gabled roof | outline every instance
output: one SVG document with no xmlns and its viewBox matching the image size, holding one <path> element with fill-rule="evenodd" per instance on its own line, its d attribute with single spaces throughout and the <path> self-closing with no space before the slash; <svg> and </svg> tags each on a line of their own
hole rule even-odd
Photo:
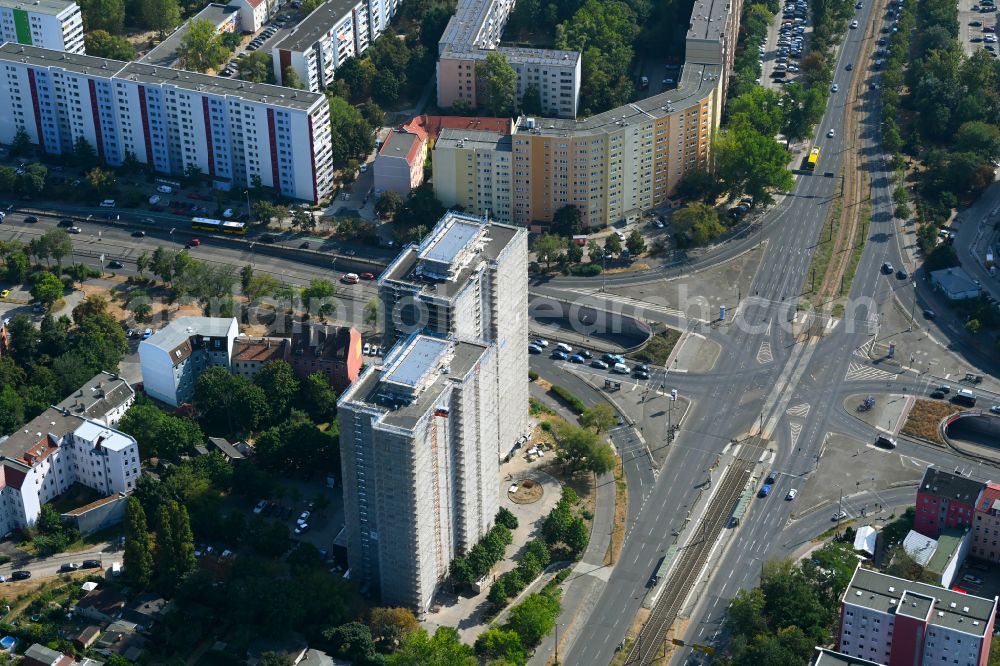
<svg viewBox="0 0 1000 666">
<path fill-rule="evenodd" d="M 976 508 L 977 511 L 986 513 L 995 510 L 1000 510 L 1000 484 L 992 483 L 987 483 L 980 496 Z"/>
</svg>

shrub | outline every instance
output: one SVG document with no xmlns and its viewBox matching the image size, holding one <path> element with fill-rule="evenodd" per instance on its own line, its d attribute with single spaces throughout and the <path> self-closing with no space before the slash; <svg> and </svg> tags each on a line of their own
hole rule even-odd
<svg viewBox="0 0 1000 666">
<path fill-rule="evenodd" d="M 583 402 L 576 396 L 567 389 L 558 385 L 553 385 L 550 391 L 564 402 L 569 409 L 578 415 L 583 413 L 586 408 Z"/>
<path fill-rule="evenodd" d="M 539 377 L 539 375 L 537 371 L 533 370 L 529 370 L 528 374 L 529 380 L 530 381 L 537 381 Z"/>
</svg>

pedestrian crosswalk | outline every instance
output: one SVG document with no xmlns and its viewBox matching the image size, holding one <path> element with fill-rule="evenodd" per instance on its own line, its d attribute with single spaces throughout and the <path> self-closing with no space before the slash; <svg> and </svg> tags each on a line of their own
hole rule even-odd
<svg viewBox="0 0 1000 666">
<path fill-rule="evenodd" d="M 773 361 L 773 356 L 770 341 L 766 340 L 762 342 L 756 357 L 757 362 L 760 364 L 765 364 Z"/>
<path fill-rule="evenodd" d="M 819 313 L 803 311 L 798 311 L 793 318 L 793 323 L 800 326 L 805 325 L 821 325 L 825 334 L 835 328 L 841 320 L 838 318 Z"/>
<path fill-rule="evenodd" d="M 888 381 L 895 380 L 898 376 L 894 373 L 890 372 L 864 364 L 851 362 L 849 365 L 846 377 L 846 381 L 855 381 L 870 380 L 879 381 L 883 380 Z"/>
<path fill-rule="evenodd" d="M 808 416 L 810 409 L 810 405 L 807 403 L 801 403 L 801 404 L 790 407 L 785 411 L 788 415 L 800 417 L 804 418 Z"/>
</svg>

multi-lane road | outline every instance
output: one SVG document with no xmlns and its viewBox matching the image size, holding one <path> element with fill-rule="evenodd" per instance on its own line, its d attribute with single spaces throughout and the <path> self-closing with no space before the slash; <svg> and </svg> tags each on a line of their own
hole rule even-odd
<svg viewBox="0 0 1000 666">
<path fill-rule="evenodd" d="M 879 273 L 883 261 L 906 265 L 890 197 L 891 177 L 878 138 L 879 112 L 877 91 L 866 84 L 878 80 L 869 63 L 861 61 L 865 39 L 877 39 L 880 5 L 867 3 L 858 13 L 860 28 L 848 32 L 837 57 L 833 75 L 840 92 L 834 93 L 814 138 L 823 155 L 815 176 L 800 175 L 793 190 L 769 213 L 759 234 L 732 244 L 713 256 L 645 273 L 608 277 L 608 287 L 657 281 L 735 256 L 760 239 L 768 240 L 761 266 L 731 325 L 699 328 L 723 350 L 710 375 L 659 375 L 650 380 L 675 386 L 693 399 L 682 433 L 653 486 L 638 498 L 638 512 L 630 504 L 628 534 L 618 561 L 579 638 L 567 649 L 566 663 L 609 663 L 634 620 L 646 593 L 646 582 L 698 494 L 697 484 L 731 440 L 748 434 L 765 436 L 772 454 L 768 465 L 780 473 L 775 493 L 780 497 L 798 485 L 820 455 L 826 432 L 840 432 L 870 442 L 876 432 L 844 412 L 842 402 L 849 394 L 885 391 L 887 382 L 880 373 L 849 372 L 849 367 L 870 364 L 861 350 L 877 335 L 881 314 L 898 297 L 906 308 L 918 295 Z M 817 238 L 836 193 L 837 179 L 819 175 L 828 171 L 839 175 L 846 151 L 858 151 L 870 182 L 871 227 L 850 295 L 847 318 L 825 318 L 821 325 L 822 335 L 803 335 L 786 323 L 798 317 L 794 307 L 804 286 Z M 721 572 L 701 586 L 686 638 L 708 644 L 721 639 L 725 608 L 738 589 L 756 584 L 762 560 L 787 554 L 830 526 L 830 512 L 823 510 L 789 521 L 796 502 L 773 501 L 752 506 L 735 533 L 728 536 L 713 570 Z M 876 503 L 906 504 L 913 496 L 913 487 L 860 493 L 848 498 L 848 509 Z M 535 285 L 534 291 L 551 295 L 594 286 L 592 281 L 559 278 Z M 897 452 L 946 465 L 963 462 L 957 456 L 904 443 Z M 893 391 L 925 392 L 927 379 L 887 372 Z M 792 405 L 807 405 L 808 413 L 793 444 L 789 434 L 787 409 Z M 642 312 L 642 319 L 683 325 L 683 319 L 652 309 Z M 859 133 L 844 124 L 848 104 L 861 124 Z M 674 659 L 698 659 L 687 652 L 679 651 Z M 854 97 L 852 76 L 863 79 Z M 757 353 L 766 345 L 769 355 Z"/>
</svg>

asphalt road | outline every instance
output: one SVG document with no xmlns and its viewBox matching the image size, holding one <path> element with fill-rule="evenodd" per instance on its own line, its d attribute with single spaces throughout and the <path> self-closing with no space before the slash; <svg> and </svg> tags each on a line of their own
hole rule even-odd
<svg viewBox="0 0 1000 666">
<path fill-rule="evenodd" d="M 257 271 L 269 273 L 284 283 L 303 287 L 312 279 L 323 277 L 338 283 L 337 296 L 344 299 L 347 313 L 358 308 L 357 323 L 362 321 L 361 311 L 369 299 L 377 295 L 377 289 L 373 282 L 363 282 L 351 286 L 340 281 L 345 271 L 357 268 L 349 264 L 353 259 L 316 252 L 308 253 L 256 242 L 248 243 L 226 238 L 210 237 L 183 224 L 155 226 L 137 224 L 133 226 L 114 226 L 95 221 L 79 223 L 83 233 L 71 235 L 74 251 L 72 259 L 100 269 L 102 254 L 106 264 L 115 259 L 125 266 L 113 272 L 128 275 L 135 274 L 135 260 L 144 252 L 151 253 L 158 247 L 175 250 L 183 249 L 192 238 L 200 238 L 203 244 L 189 249 L 192 257 L 207 262 L 232 266 L 237 269 L 251 263 Z M 24 223 L 25 214 L 15 211 L 7 215 L 0 226 L 0 239 L 16 239 L 26 243 L 56 227 L 61 216 L 58 212 L 48 215 L 37 215 L 39 223 Z M 148 234 L 141 238 L 132 236 L 132 230 L 140 227 Z"/>
<path fill-rule="evenodd" d="M 641 604 L 649 575 L 672 540 L 669 536 L 697 495 L 697 486 L 728 441 L 761 430 L 771 438 L 772 467 L 790 472 L 781 476 L 774 491 L 780 499 L 817 460 L 826 431 L 846 432 L 864 441 L 874 440 L 874 430 L 844 412 L 837 396 L 885 390 L 887 381 L 851 377 L 848 367 L 869 361 L 856 352 L 877 333 L 882 310 L 891 306 L 895 283 L 878 272 L 883 260 L 901 264 L 903 251 L 891 212 L 890 182 L 884 156 L 878 146 L 878 93 L 865 87 L 859 100 L 849 99 L 852 75 L 872 76 L 868 63 L 858 62 L 862 42 L 876 16 L 869 3 L 858 13 L 859 29 L 848 31 L 833 73 L 840 92 L 833 94 L 814 141 L 823 153 L 815 176 L 799 176 L 792 192 L 768 214 L 760 234 L 769 241 L 761 268 L 731 325 L 698 328 L 724 349 L 711 375 L 673 375 L 669 381 L 694 402 L 655 486 L 650 490 L 632 522 L 618 563 L 580 638 L 567 650 L 566 663 L 609 663 Z M 786 323 L 796 315 L 793 304 L 802 290 L 818 235 L 837 187 L 836 179 L 820 175 L 825 172 L 839 173 L 843 153 L 849 150 L 862 151 L 871 180 L 872 221 L 867 242 L 851 291 L 847 320 L 823 320 L 825 335 L 798 341 Z M 831 517 L 826 510 L 788 525 L 794 502 L 769 502 L 766 509 L 753 505 L 715 568 L 718 572 L 700 592 L 712 602 L 697 607 L 689 639 L 709 640 L 725 638 L 716 633 L 728 601 L 739 588 L 755 585 L 763 559 L 789 553 L 793 546 L 828 529 Z M 752 237 L 734 243 L 711 257 L 661 270 L 610 277 L 607 284 L 636 284 L 688 272 L 701 263 L 715 263 L 738 253 L 759 239 Z M 863 130 L 859 146 L 845 142 L 844 111 L 848 103 L 858 103 Z M 555 278 L 536 283 L 535 289 L 551 293 L 596 284 L 591 280 Z M 794 444 L 788 436 L 787 408 L 805 405 L 809 413 Z M 906 374 L 889 380 L 894 391 L 926 391 L 928 380 Z M 946 465 L 959 457 L 948 452 L 918 448 L 921 459 Z M 905 504 L 914 492 L 912 488 L 880 493 L 885 501 Z M 767 342 L 774 360 L 758 362 L 758 351 Z M 671 317 L 646 310 L 645 319 L 664 321 Z M 854 63 L 854 72 L 845 71 L 846 63 Z M 866 497 L 852 498 L 864 505 Z"/>
<path fill-rule="evenodd" d="M 9 578 L 13 570 L 26 570 L 32 573 L 32 577 L 46 577 L 58 575 L 62 566 L 69 563 L 81 563 L 85 560 L 97 559 L 102 561 L 102 568 L 109 568 L 113 561 L 121 561 L 121 553 L 115 553 L 111 543 L 102 543 L 85 550 L 71 553 L 60 553 L 47 558 L 32 559 L 23 561 L 16 561 L 0 566 L 0 575 Z M 79 569 L 79 571 L 87 571 L 100 573 L 102 569 Z"/>
</svg>

